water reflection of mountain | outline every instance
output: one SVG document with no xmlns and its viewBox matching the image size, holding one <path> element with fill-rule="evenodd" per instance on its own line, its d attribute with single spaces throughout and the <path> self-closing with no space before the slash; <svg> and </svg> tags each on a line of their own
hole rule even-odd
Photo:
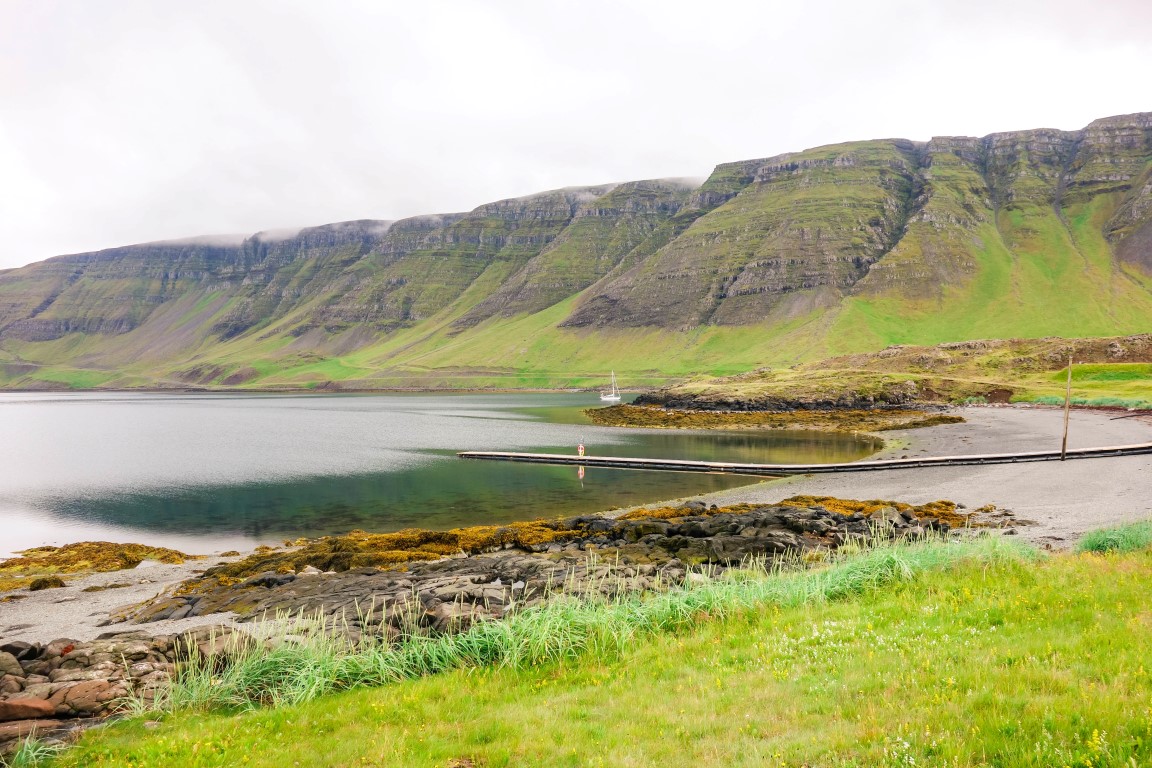
<svg viewBox="0 0 1152 768">
<path fill-rule="evenodd" d="M 447 459 L 414 470 L 355 476 L 322 477 L 275 483 L 209 487 L 166 494 L 146 493 L 55 500 L 48 505 L 54 514 L 89 522 L 182 534 L 239 534 L 261 540 L 339 533 L 358 528 L 380 531 L 414 527 L 444 528 L 595 511 L 660 499 L 716 491 L 756 481 L 748 477 L 611 470 L 590 471 L 581 484 L 573 468 L 530 465 L 503 465 Z"/>
<path fill-rule="evenodd" d="M 591 454 L 765 463 L 809 463 L 858 460 L 880 447 L 875 438 L 812 432 L 686 432 L 617 430 L 581 424 L 582 397 L 563 395 L 472 396 L 403 398 L 384 396 L 346 398 L 304 397 L 201 399 L 123 396 L 114 404 L 78 399 L 63 406 L 44 404 L 35 410 L 14 404 L 5 425 L 20 425 L 4 458 L 14 471 L 0 478 L 0 498 L 21 498 L 21 508 L 41 509 L 46 526 L 82 527 L 87 535 L 126 536 L 126 530 L 144 538 L 202 536 L 207 549 L 214 541 L 272 541 L 361 529 L 383 531 L 411 527 L 448 527 L 582 513 L 716 491 L 758 481 L 750 477 L 595 469 L 579 479 L 574 468 L 458 460 L 447 447 L 573 452 L 582 440 Z M 166 486 L 157 477 L 180 478 Z M 475 418 L 490 413 L 502 418 Z"/>
</svg>

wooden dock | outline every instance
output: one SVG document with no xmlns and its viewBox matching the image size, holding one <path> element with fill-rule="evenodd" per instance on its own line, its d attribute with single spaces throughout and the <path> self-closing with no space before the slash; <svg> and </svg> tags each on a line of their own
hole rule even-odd
<svg viewBox="0 0 1152 768">
<path fill-rule="evenodd" d="M 759 464 L 681 460 L 560 454 L 472 451 L 458 452 L 460 458 L 487 460 L 623 469 L 740 474 L 746 475 L 777 476 L 845 472 L 858 472 L 931 467 L 1018 463 L 1061 460 L 1061 451 L 1052 451 L 917 458 L 823 464 Z M 1065 459 L 1072 460 L 1138 455 L 1152 455 L 1152 443 L 1069 450 Z"/>
</svg>

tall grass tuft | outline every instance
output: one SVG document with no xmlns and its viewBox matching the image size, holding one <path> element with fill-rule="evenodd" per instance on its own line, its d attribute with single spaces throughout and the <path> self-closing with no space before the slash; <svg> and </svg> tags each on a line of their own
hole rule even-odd
<svg viewBox="0 0 1152 768">
<path fill-rule="evenodd" d="M 42 741 L 31 735 L 22 741 L 16 751 L 6 756 L 0 754 L 0 765 L 4 768 L 38 768 L 47 764 L 65 749 L 65 745 L 60 742 L 50 742 Z"/>
<path fill-rule="evenodd" d="M 1107 553 L 1111 552 L 1124 553 L 1137 551 L 1152 547 L 1152 521 L 1144 521 L 1111 528 L 1092 531 L 1085 534 L 1078 543 L 1076 548 L 1077 552 L 1086 552 Z"/>
<path fill-rule="evenodd" d="M 747 567 L 655 594 L 623 594 L 610 599 L 583 599 L 560 595 L 540 607 L 517 613 L 504 620 L 478 622 L 462 633 L 433 636 L 410 635 L 392 645 L 380 642 L 352 646 L 319 620 L 295 622 L 293 640 L 269 649 L 256 645 L 236 646 L 227 665 L 187 664 L 170 689 L 153 703 L 157 709 L 242 709 L 300 703 L 337 690 L 366 686 L 378 686 L 461 668 L 488 667 L 520 668 L 572 661 L 586 654 L 611 659 L 645 635 L 680 632 L 708 620 L 760 610 L 770 606 L 784 607 L 852 598 L 970 559 L 988 563 L 1026 560 L 1037 556 L 1035 549 L 997 537 L 960 541 L 937 540 L 830 555 L 829 564 L 818 569 L 800 569 L 798 560 L 751 563 Z"/>
</svg>

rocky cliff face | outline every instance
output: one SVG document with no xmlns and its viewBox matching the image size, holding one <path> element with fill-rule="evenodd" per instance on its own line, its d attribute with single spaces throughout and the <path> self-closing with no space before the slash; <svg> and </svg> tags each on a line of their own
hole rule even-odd
<svg viewBox="0 0 1152 768">
<path fill-rule="evenodd" d="M 0 382 L 49 365 L 117 371 L 136 365 L 145 377 L 194 368 L 220 374 L 254 355 L 270 359 L 272 368 L 380 348 L 374 367 L 415 364 L 391 350 L 398 333 L 413 361 L 450 338 L 481 339 L 436 364 L 508 367 L 508 350 L 528 348 L 502 339 L 504 325 L 528 317 L 535 351 L 600 333 L 722 334 L 752 326 L 787 339 L 791 328 L 814 327 L 804 338 L 835 352 L 862 351 L 889 343 L 923 343 L 991 336 L 1102 335 L 1138 332 L 1152 320 L 1152 112 L 1101 119 L 1079 131 L 1037 130 L 968 137 L 854 142 L 718 166 L 706 181 L 656 180 L 558 190 L 484 205 L 470 212 L 391 221 L 356 221 L 286 232 L 153 243 L 61 257 L 0 274 Z M 664 359 L 621 349 L 604 365 L 664 367 Z"/>
<path fill-rule="evenodd" d="M 759 164 L 742 191 L 695 221 L 689 229 L 636 267 L 603 287 L 567 320 L 569 325 L 624 325 L 687 328 L 707 323 L 744 325 L 761 321 L 775 309 L 788 304 L 795 292 L 848 289 L 899 239 L 910 203 L 918 192 L 917 149 L 911 142 L 898 141 L 837 146 L 769 159 Z M 703 204 L 719 199 L 712 193 L 700 196 Z"/>
<path fill-rule="evenodd" d="M 222 236 L 144 244 L 56 258 L 5 274 L 0 284 L 0 337 L 38 342 L 56 339 L 71 333 L 120 334 L 135 330 L 159 308 L 192 294 L 217 295 L 228 310 L 214 319 L 210 331 L 227 340 L 299 306 L 302 299 L 323 288 L 388 233 L 389 221 L 355 221 L 309 228 L 292 233 L 258 233 L 248 238 Z"/>
<path fill-rule="evenodd" d="M 186 241 L 130 246 L 92 253 L 60 257 L 4 274 L 0 283 L 0 332 L 4 338 L 31 341 L 48 341 L 72 333 L 123 333 L 137 326 L 150 309 L 189 289 L 191 285 L 209 278 L 218 268 L 228 272 L 239 253 L 238 239 L 200 238 Z"/>
<path fill-rule="evenodd" d="M 838 304 L 846 295 L 897 292 L 912 298 L 935 296 L 980 272 L 982 251 L 1046 251 L 1051 262 L 1082 249 L 1070 218 L 1110 213 L 1092 235 L 1107 237 L 1121 259 L 1147 269 L 1152 235 L 1148 220 L 1152 210 L 1150 113 L 1101 119 L 1079 132 L 1040 130 L 995 134 L 983 138 L 939 136 L 924 144 L 898 140 L 836 145 L 718 169 L 714 180 L 726 179 L 738 190 L 651 258 L 590 294 L 568 320 L 568 325 L 692 327 L 703 323 L 749 324 Z"/>
<path fill-rule="evenodd" d="M 487 291 L 476 299 L 483 299 L 559 237 L 569 226 L 582 208 L 610 192 L 611 186 L 571 188 L 487 204 L 469 213 L 442 218 L 423 218 L 396 225 L 397 238 L 388 238 L 366 258 L 346 289 L 333 303 L 313 315 L 314 322 L 328 330 L 341 330 L 366 322 L 384 331 L 425 321 L 458 300 L 483 276 Z M 421 237 L 410 237 L 414 230 L 421 230 Z"/>
<path fill-rule="evenodd" d="M 601 196 L 591 197 L 577 207 L 567 227 L 552 241 L 494 292 L 457 321 L 458 326 L 467 327 L 494 316 L 506 317 L 543 310 L 580 292 L 614 269 L 634 251 L 644 246 L 666 221 L 679 212 L 694 189 L 685 182 L 656 180 L 635 182 L 619 185 Z"/>
</svg>

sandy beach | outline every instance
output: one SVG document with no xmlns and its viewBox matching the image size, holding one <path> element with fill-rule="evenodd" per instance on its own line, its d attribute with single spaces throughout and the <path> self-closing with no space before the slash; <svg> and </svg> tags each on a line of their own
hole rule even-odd
<svg viewBox="0 0 1152 768">
<path fill-rule="evenodd" d="M 1013 512 L 1018 522 L 1013 530 L 1023 538 L 1055 549 L 1067 547 L 1088 530 L 1152 517 L 1152 458 L 1145 456 L 1006 465 L 917 468 L 862 473 L 785 478 L 699 497 L 713 504 L 771 503 L 796 494 L 825 495 L 862 499 L 879 498 L 918 503 L 946 498 L 974 509 L 990 503 Z M 229 614 L 137 625 L 100 626 L 111 611 L 123 605 L 140 602 L 226 558 L 212 556 L 175 566 L 147 562 L 132 570 L 65 579 L 67 588 L 19 593 L 24 598 L 0 604 L 0 640 L 44 641 L 62 636 L 85 641 L 105 632 L 144 628 L 153 634 L 180 631 L 209 623 L 231 623 Z M 958 409 L 967 422 L 916 430 L 885 432 L 888 447 L 874 458 L 972 454 L 1059 448 L 1063 415 L 1059 409 L 1026 407 L 980 407 Z M 1073 448 L 1152 442 L 1152 417 L 1115 419 L 1117 412 L 1073 411 L 1069 444 Z M 85 593 L 84 587 L 122 583 L 129 586 Z"/>
<path fill-rule="evenodd" d="M 152 634 L 174 633 L 209 624 L 233 624 L 232 615 L 216 614 L 208 619 L 202 617 L 151 623 L 145 626 L 126 624 L 101 626 L 111 612 L 123 606 L 141 602 L 217 563 L 240 559 L 209 556 L 175 565 L 146 561 L 134 569 L 94 574 L 82 577 L 63 575 L 67 587 L 30 592 L 22 590 L 11 594 L 23 596 L 17 600 L 0 604 L 0 641 L 44 642 L 57 638 L 69 638 L 75 640 L 92 640 L 102 633 L 143 629 Z M 86 587 L 125 584 L 129 586 L 84 593 Z"/>
<path fill-rule="evenodd" d="M 864 473 L 792 477 L 713 494 L 705 500 L 721 505 L 746 502 L 771 503 L 796 494 L 823 495 L 863 499 L 879 498 L 918 503 L 944 498 L 973 509 L 989 504 L 1012 511 L 1023 524 L 1016 528 L 1019 535 L 1038 544 L 1061 549 L 1072 545 L 1078 537 L 1089 530 L 1152 517 L 1152 456 L 1127 457 L 1018 464 L 899 469 Z M 976 407 L 956 409 L 967 422 L 923 429 L 882 433 L 889 446 L 872 459 L 1026 451 L 1059 450 L 1063 420 L 1061 409 L 1038 407 Z M 1106 411 L 1072 411 L 1068 448 L 1084 448 L 1152 442 L 1152 416 L 1116 419 L 1126 414 Z"/>
</svg>

